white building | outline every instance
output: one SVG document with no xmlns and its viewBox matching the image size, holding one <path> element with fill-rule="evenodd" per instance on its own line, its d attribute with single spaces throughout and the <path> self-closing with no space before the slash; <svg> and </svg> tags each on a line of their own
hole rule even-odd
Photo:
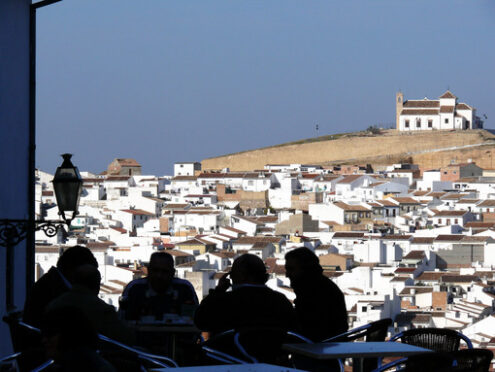
<svg viewBox="0 0 495 372">
<path fill-rule="evenodd" d="M 472 107 L 464 103 L 457 103 L 457 97 L 447 90 L 438 100 L 430 100 L 426 98 L 419 100 L 408 100 L 404 101 L 403 93 L 399 92 L 396 97 L 396 128 L 400 131 L 436 130 L 471 129 L 483 128 L 483 123 L 480 118 L 476 116 L 476 110 Z"/>
</svg>

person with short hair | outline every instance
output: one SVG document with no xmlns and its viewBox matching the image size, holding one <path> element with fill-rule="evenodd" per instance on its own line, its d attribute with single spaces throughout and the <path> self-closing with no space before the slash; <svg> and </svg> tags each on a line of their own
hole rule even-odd
<svg viewBox="0 0 495 372">
<path fill-rule="evenodd" d="M 47 307 L 47 311 L 68 307 L 74 307 L 80 309 L 89 320 L 96 331 L 112 339 L 131 345 L 134 343 L 136 338 L 133 331 L 125 326 L 125 324 L 120 320 L 114 307 L 106 303 L 98 297 L 100 289 L 101 277 L 100 273 L 96 267 L 92 265 L 87 264 L 79 267 L 74 271 L 72 278 L 72 289 L 64 293 L 50 303 Z"/>
<path fill-rule="evenodd" d="M 76 269 L 82 265 L 88 264 L 98 268 L 98 263 L 91 251 L 87 248 L 82 246 L 76 245 L 65 250 L 59 257 L 56 267 L 51 267 L 49 271 L 42 276 L 34 285 L 26 300 L 23 313 L 23 321 L 28 324 L 38 328 L 47 305 L 56 298 L 72 288 L 73 275 Z"/>
<path fill-rule="evenodd" d="M 323 275 L 323 270 L 316 255 L 307 248 L 303 247 L 292 250 L 285 255 L 286 264 L 285 262 L 286 275 L 290 280 L 290 285 L 294 290 L 296 297 L 294 303 L 297 316 L 298 329 L 301 334 L 316 342 L 338 335 L 348 330 L 348 321 L 347 312 L 344 295 L 337 285 L 331 280 Z"/>
<path fill-rule="evenodd" d="M 192 285 L 189 281 L 175 277 L 175 271 L 173 258 L 168 252 L 155 252 L 151 255 L 148 267 L 148 277 L 137 279 L 130 282 L 123 291 L 120 309 L 122 316 L 125 320 L 138 320 L 143 317 L 152 317 L 158 320 L 162 319 L 165 314 L 173 314 L 184 315 L 185 312 L 191 313 L 190 307 L 195 307 L 198 303 L 198 299 L 195 291 Z"/>
<path fill-rule="evenodd" d="M 200 329 L 214 334 L 234 328 L 253 327 L 271 327 L 289 330 L 293 325 L 295 318 L 294 310 L 291 303 L 284 295 L 269 288 L 265 284 L 268 279 L 265 265 L 259 257 L 251 254 L 244 254 L 235 259 L 230 272 L 223 275 L 215 289 L 202 301 L 195 314 L 195 324 Z M 231 287 L 232 291 L 226 291 Z"/>
</svg>

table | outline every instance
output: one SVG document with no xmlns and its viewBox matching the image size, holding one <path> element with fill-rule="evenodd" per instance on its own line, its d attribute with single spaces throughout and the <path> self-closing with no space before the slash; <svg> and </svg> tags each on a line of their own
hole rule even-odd
<svg viewBox="0 0 495 372">
<path fill-rule="evenodd" d="M 284 344 L 283 349 L 293 353 L 299 354 L 313 359 L 320 360 L 347 358 L 353 358 L 353 371 L 362 371 L 362 361 L 364 358 L 383 357 L 391 357 L 398 356 L 403 357 L 433 351 L 431 350 L 403 343 L 393 342 L 336 342 L 334 343 L 323 343 L 307 344 L 303 343 L 293 344 Z"/>
<path fill-rule="evenodd" d="M 248 364 L 226 365 L 196 366 L 198 367 L 186 367 L 174 368 L 173 371 L 202 372 L 258 372 L 303 372 L 302 370 L 285 367 L 275 365 L 260 363 L 254 364 Z M 171 370 L 167 368 L 161 368 L 159 369 L 152 369 L 152 371 L 159 372 L 168 372 Z"/>
<path fill-rule="evenodd" d="M 139 345 L 150 348 L 152 352 L 161 353 L 165 352 L 165 354 L 176 361 L 177 355 L 177 337 L 181 334 L 185 335 L 190 334 L 190 335 L 199 334 L 201 331 L 192 324 L 167 324 L 161 323 L 153 324 L 145 323 L 127 322 L 128 326 L 136 331 Z M 150 335 L 157 335 L 156 339 L 160 339 L 160 343 L 167 344 L 166 338 L 169 338 L 170 342 L 166 348 L 166 350 L 162 350 L 152 347 L 158 345 L 151 345 L 146 342 L 150 340 Z"/>
</svg>

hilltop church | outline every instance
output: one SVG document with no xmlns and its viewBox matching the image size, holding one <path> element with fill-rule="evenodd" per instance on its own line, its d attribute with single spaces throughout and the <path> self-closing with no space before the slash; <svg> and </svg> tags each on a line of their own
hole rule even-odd
<svg viewBox="0 0 495 372">
<path fill-rule="evenodd" d="M 432 100 L 425 98 L 421 100 L 405 100 L 402 92 L 397 93 L 396 98 L 396 126 L 397 130 L 402 132 L 424 130 L 457 130 L 478 129 L 483 127 L 483 123 L 481 119 L 476 116 L 476 110 L 465 103 L 457 103 L 457 97 L 447 90 L 438 100 Z"/>
</svg>

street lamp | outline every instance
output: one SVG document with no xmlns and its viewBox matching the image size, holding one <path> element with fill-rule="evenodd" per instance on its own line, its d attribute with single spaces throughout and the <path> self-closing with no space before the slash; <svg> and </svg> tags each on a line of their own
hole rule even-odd
<svg viewBox="0 0 495 372">
<path fill-rule="evenodd" d="M 71 161 L 72 154 L 63 154 L 62 156 L 64 160 L 61 166 L 57 168 L 53 181 L 54 190 L 60 215 L 70 226 L 70 222 L 78 213 L 78 206 L 83 182 L 77 167 L 74 166 Z M 67 221 L 65 213 L 67 212 L 71 212 L 71 218 Z"/>
<path fill-rule="evenodd" d="M 59 231 L 64 230 L 65 224 L 69 230 L 73 219 L 78 213 L 78 207 L 83 181 L 77 168 L 71 162 L 71 154 L 62 154 L 64 160 L 61 166 L 57 168 L 53 181 L 54 189 L 60 216 L 63 220 L 36 220 L 31 217 L 30 219 L 0 219 L 0 247 L 6 247 L 6 304 L 7 310 L 11 310 L 13 307 L 14 247 L 26 238 L 28 231 L 43 231 L 47 236 L 52 237 L 56 235 Z M 67 218 L 66 213 L 71 211 L 70 218 Z"/>
</svg>

